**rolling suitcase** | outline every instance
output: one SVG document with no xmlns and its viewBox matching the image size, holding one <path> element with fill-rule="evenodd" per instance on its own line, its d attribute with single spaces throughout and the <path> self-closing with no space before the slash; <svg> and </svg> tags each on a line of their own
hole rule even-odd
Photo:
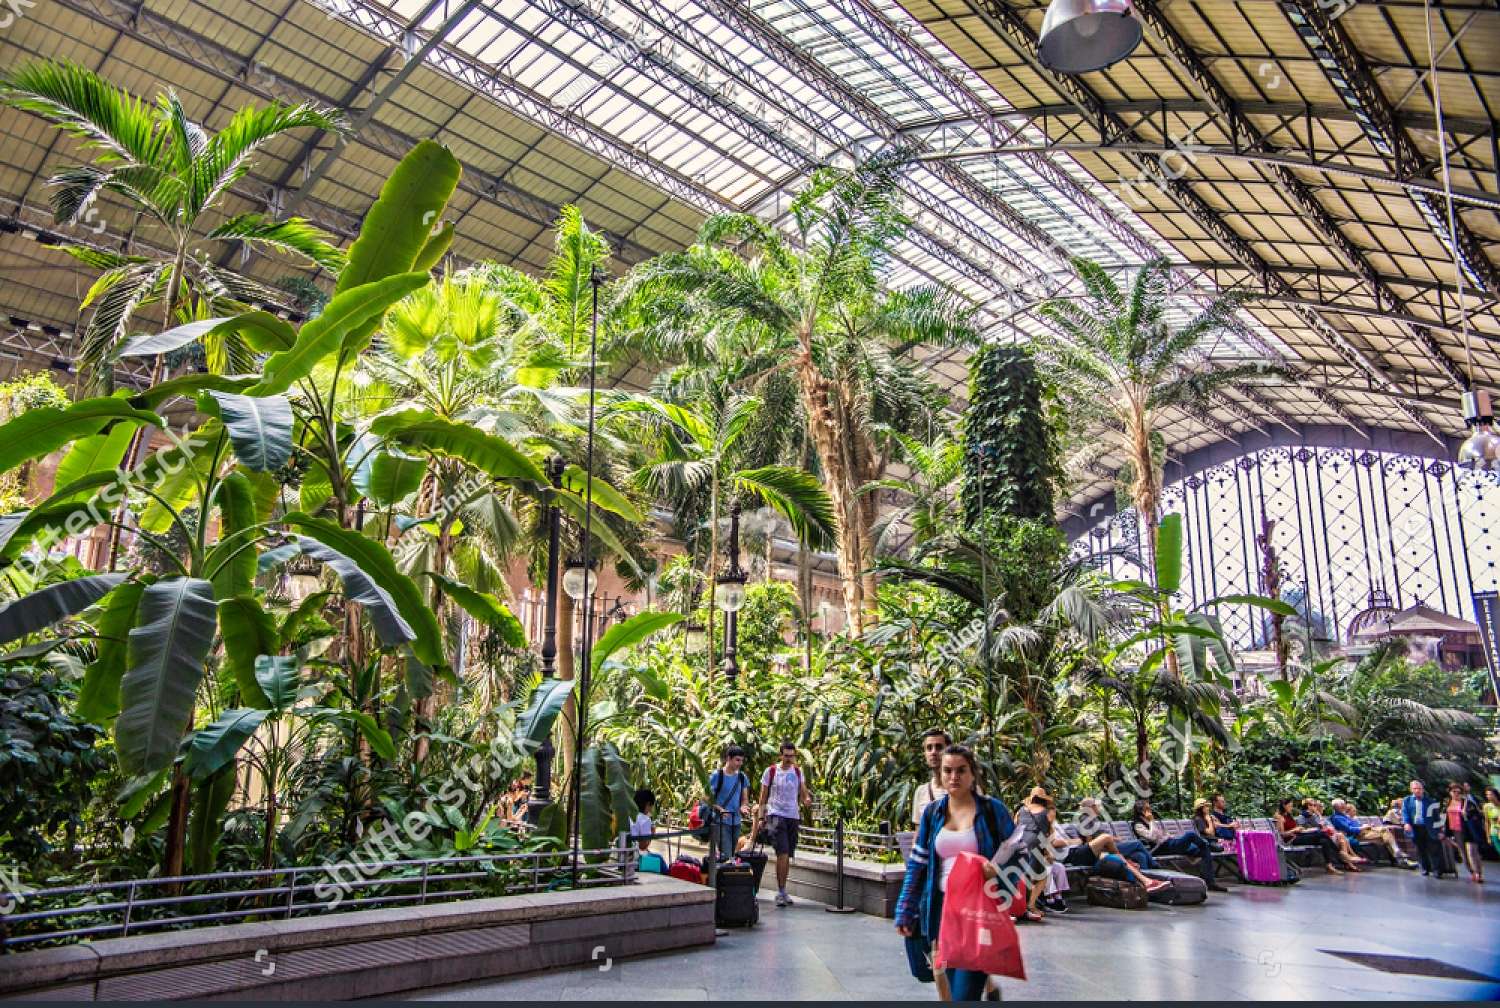
<svg viewBox="0 0 1500 1008">
<path fill-rule="evenodd" d="M 1201 877 L 1185 873 L 1165 870 L 1148 870 L 1143 873 L 1150 879 L 1168 882 L 1167 886 L 1147 893 L 1148 901 L 1170 905 L 1191 905 L 1203 903 L 1207 898 L 1207 885 Z"/>
<path fill-rule="evenodd" d="M 1280 885 L 1293 883 L 1300 879 L 1300 875 L 1288 861 L 1278 842 L 1276 835 L 1269 831 L 1241 830 L 1236 832 L 1235 843 L 1236 853 L 1242 877 L 1248 883 L 1267 885 Z"/>
<path fill-rule="evenodd" d="M 715 915 L 716 925 L 720 927 L 750 927 L 758 922 L 758 902 L 753 869 L 747 864 L 731 863 L 720 865 L 717 873 Z"/>
<path fill-rule="evenodd" d="M 1148 906 L 1147 893 L 1143 887 L 1132 882 L 1122 882 L 1111 879 L 1093 877 L 1088 880 L 1085 889 L 1086 899 L 1090 904 L 1118 909 L 1145 910 Z"/>
<path fill-rule="evenodd" d="M 768 860 L 768 856 L 762 851 L 758 849 L 740 851 L 736 856 L 737 860 L 742 861 L 750 867 L 753 873 L 755 889 L 759 890 Z"/>
</svg>

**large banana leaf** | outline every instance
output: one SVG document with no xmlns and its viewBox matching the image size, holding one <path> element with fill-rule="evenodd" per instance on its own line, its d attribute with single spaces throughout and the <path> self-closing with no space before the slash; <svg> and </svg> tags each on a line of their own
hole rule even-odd
<svg viewBox="0 0 1500 1008">
<path fill-rule="evenodd" d="M 453 422 L 426 411 L 412 409 L 379 417 L 371 424 L 371 432 L 408 450 L 419 450 L 461 459 L 498 480 L 525 479 L 537 484 L 545 484 L 546 478 L 535 462 L 505 439 L 484 432 L 467 424 Z"/>
<path fill-rule="evenodd" d="M 424 140 L 407 153 L 384 183 L 379 195 L 365 216 L 359 235 L 349 250 L 335 290 L 335 298 L 364 285 L 412 270 L 425 277 L 433 262 L 433 223 L 441 214 L 457 184 L 462 169 L 448 149 L 435 141 Z M 379 320 L 374 317 L 348 328 L 340 351 L 346 359 L 364 350 Z"/>
<path fill-rule="evenodd" d="M 193 733 L 184 761 L 184 770 L 196 781 L 200 781 L 216 773 L 233 759 L 246 740 L 251 736 L 270 713 L 266 710 L 247 708 L 235 708 L 226 711 L 213 723 Z"/>
<path fill-rule="evenodd" d="M 411 579 L 397 570 L 394 560 L 384 546 L 361 534 L 347 530 L 329 521 L 295 513 L 284 518 L 285 523 L 355 562 L 360 570 L 394 602 L 409 631 L 414 633 L 413 650 L 419 660 L 436 669 L 447 669 L 441 632 L 435 616 L 423 600 L 422 593 Z"/>
<path fill-rule="evenodd" d="M 474 618 L 497 632 L 509 647 L 524 648 L 527 643 L 524 630 L 520 622 L 498 598 L 491 594 L 478 591 L 466 585 L 429 571 L 425 573 L 436 582 L 443 594 L 450 598 Z"/>
<path fill-rule="evenodd" d="M 579 798 L 579 821 L 578 832 L 584 849 L 603 849 L 612 844 L 614 818 L 611 800 L 600 753 L 597 747 L 589 747 L 583 754 Z"/>
<path fill-rule="evenodd" d="M 140 526 L 147 531 L 161 533 L 174 523 L 174 516 L 161 501 L 165 501 L 180 514 L 183 508 L 194 502 L 223 432 L 221 422 L 215 418 L 206 421 L 180 446 L 176 445 L 149 455 L 138 468 L 138 483 L 152 490 L 155 495 L 147 505 L 140 520 Z"/>
<path fill-rule="evenodd" d="M 388 307 L 427 283 L 430 277 L 425 273 L 400 273 L 371 283 L 350 287 L 335 294 L 319 315 L 302 326 L 294 345 L 271 355 L 265 363 L 260 383 L 247 390 L 247 394 L 255 396 L 279 395 L 312 372 L 317 363 L 337 350 L 346 333 L 367 324 L 373 329 Z"/>
<path fill-rule="evenodd" d="M 615 488 L 601 479 L 590 477 L 579 466 L 570 465 L 565 468 L 561 484 L 582 498 L 591 491 L 591 501 L 594 506 L 611 512 L 633 523 L 643 523 L 646 519 L 637 508 Z"/>
<path fill-rule="evenodd" d="M 1258 594 L 1231 594 L 1217 597 L 1201 604 L 1197 609 L 1204 610 L 1220 605 L 1248 605 L 1264 609 L 1272 613 L 1286 617 L 1294 617 L 1298 615 L 1298 610 L 1290 604 L 1281 600 Z"/>
<path fill-rule="evenodd" d="M 295 701 L 300 679 L 301 668 L 299 659 L 295 656 L 282 656 L 260 655 L 255 660 L 255 676 L 268 700 L 272 711 L 279 713 L 289 709 Z"/>
<path fill-rule="evenodd" d="M 594 645 L 591 655 L 591 668 L 597 676 L 604 664 L 614 653 L 635 645 L 657 632 L 681 621 L 684 617 L 677 612 L 647 612 L 637 614 L 610 627 Z"/>
<path fill-rule="evenodd" d="M 258 656 L 279 652 L 282 642 L 273 618 L 259 601 L 247 594 L 223 599 L 218 603 L 218 619 L 225 652 L 225 668 L 231 675 L 238 689 L 241 703 L 249 707 L 267 709 L 272 707 L 257 679 L 255 666 Z"/>
<path fill-rule="evenodd" d="M 86 670 L 77 705 L 78 716 L 94 724 L 104 725 L 118 713 L 120 700 L 120 683 L 126 667 L 128 632 L 134 624 L 138 605 L 145 587 L 144 583 L 131 581 L 119 586 L 113 591 L 94 624 L 97 640 L 95 660 Z"/>
<path fill-rule="evenodd" d="M 1182 514 L 1170 513 L 1162 517 L 1158 526 L 1155 565 L 1157 590 L 1166 595 L 1174 594 L 1180 589 L 1182 572 Z"/>
<path fill-rule="evenodd" d="M 382 451 L 375 452 L 364 472 L 365 478 L 362 485 L 356 472 L 354 481 L 357 490 L 376 504 L 387 505 L 401 501 L 419 488 L 426 473 L 428 460 L 398 452 Z"/>
<path fill-rule="evenodd" d="M 127 656 L 128 670 L 121 681 L 121 711 L 115 722 L 115 739 L 121 767 L 128 774 L 151 772 L 171 764 L 192 719 L 196 691 L 204 671 L 203 663 L 213 641 L 217 620 L 212 584 L 196 578 L 171 578 L 148 586 L 141 597 L 136 626 L 130 631 Z"/>
<path fill-rule="evenodd" d="M 634 788 L 631 782 L 629 770 L 613 743 L 606 741 L 598 745 L 612 804 L 615 821 L 614 832 L 625 832 L 639 811 L 634 800 Z"/>
<path fill-rule="evenodd" d="M 223 832 L 223 816 L 236 787 L 236 775 L 233 765 L 227 765 L 211 777 L 198 784 L 194 792 L 186 855 L 186 869 L 193 874 L 208 874 L 214 869 L 219 842 Z"/>
<path fill-rule="evenodd" d="M 515 735 L 519 744 L 541 745 L 550 734 L 555 721 L 573 690 L 575 680 L 546 679 L 541 682 L 533 693 L 528 706 L 516 720 Z"/>
<path fill-rule="evenodd" d="M 112 475 L 119 468 L 136 429 L 136 425 L 122 423 L 114 426 L 107 431 L 84 438 L 74 443 L 59 463 L 53 478 L 53 488 L 66 487 L 84 478 L 106 470 Z"/>
<path fill-rule="evenodd" d="M 293 416 L 290 402 L 285 396 L 273 395 L 255 397 L 212 391 L 207 394 L 217 405 L 217 410 L 238 459 L 247 470 L 261 472 L 278 470 L 284 466 L 291 454 Z"/>
<path fill-rule="evenodd" d="M 132 407 L 123 399 L 111 396 L 81 400 L 66 407 L 45 407 L 26 410 L 0 427 L 0 473 L 9 470 L 24 462 L 42 457 L 66 445 L 97 434 L 112 424 L 122 422 L 137 426 L 141 425 L 162 426 L 163 420 L 153 412 Z"/>
<path fill-rule="evenodd" d="M 234 320 L 225 317 L 189 322 L 161 332 L 141 334 L 126 341 L 117 352 L 120 357 L 154 356 L 176 350 L 199 339 L 222 324 Z"/>
<path fill-rule="evenodd" d="M 343 585 L 345 597 L 362 605 L 384 647 L 394 647 L 416 639 L 416 633 L 403 617 L 392 595 L 360 567 L 353 559 L 313 539 L 297 536 L 298 541 L 305 555 L 333 569 Z"/>
<path fill-rule="evenodd" d="M 127 574 L 117 573 L 88 576 L 58 583 L 24 596 L 0 608 L 0 644 L 5 644 L 50 625 L 65 617 L 82 611 L 99 600 L 126 580 Z"/>
<path fill-rule="evenodd" d="M 253 386 L 261 379 L 258 375 L 226 375 L 193 373 L 164 381 L 139 394 L 129 397 L 131 405 L 141 408 L 154 409 L 177 396 L 194 397 L 202 392 L 212 390 L 235 393 L 240 393 Z"/>
<path fill-rule="evenodd" d="M 243 473 L 234 472 L 227 475 L 218 487 L 216 498 L 220 516 L 220 543 L 206 554 L 205 569 L 214 585 L 216 597 L 221 599 L 250 594 L 257 571 L 257 560 L 252 531 L 256 518 L 250 483 Z"/>
</svg>

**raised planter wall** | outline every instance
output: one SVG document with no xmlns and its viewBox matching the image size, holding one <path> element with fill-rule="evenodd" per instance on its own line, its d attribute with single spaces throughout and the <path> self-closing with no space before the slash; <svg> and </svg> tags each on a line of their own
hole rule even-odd
<svg viewBox="0 0 1500 1008">
<path fill-rule="evenodd" d="M 898 863 L 888 864 L 853 860 L 846 857 L 844 863 L 845 892 L 843 905 L 869 915 L 893 918 L 905 872 L 904 864 Z M 820 854 L 797 854 L 792 858 L 788 874 L 788 895 L 831 905 L 836 904 L 837 892 L 836 858 Z M 776 888 L 775 873 L 775 855 L 768 850 L 769 861 L 762 877 L 761 891 L 774 893 Z"/>
<path fill-rule="evenodd" d="M 705 887 L 646 873 L 638 884 L 355 912 L 142 935 L 0 956 L 0 1000 L 338 1000 L 373 996 L 714 943 L 714 893 Z"/>
</svg>

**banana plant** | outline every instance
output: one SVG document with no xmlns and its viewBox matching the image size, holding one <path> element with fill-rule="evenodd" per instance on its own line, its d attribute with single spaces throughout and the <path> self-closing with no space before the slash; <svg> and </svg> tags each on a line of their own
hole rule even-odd
<svg viewBox="0 0 1500 1008">
<path fill-rule="evenodd" d="M 277 656 L 280 642 L 254 586 L 261 546 L 274 545 L 285 558 L 291 548 L 333 570 L 385 650 L 407 652 L 411 665 L 442 674 L 448 671 L 441 629 L 414 581 L 398 571 L 387 546 L 339 522 L 298 511 L 276 516 L 277 482 L 273 474 L 292 457 L 300 435 L 312 441 L 302 455 L 323 466 L 336 495 L 346 493 L 336 398 L 339 370 L 364 350 L 387 308 L 429 281 L 428 271 L 451 239 L 451 228 L 434 233 L 430 224 L 457 185 L 458 165 L 446 148 L 423 142 L 402 161 L 372 208 L 323 313 L 296 329 L 261 311 L 224 321 L 267 355 L 257 374 L 226 385 L 220 375 L 174 379 L 129 400 L 114 395 L 28 413 L 0 428 L 0 466 L 38 458 L 70 439 L 79 439 L 64 461 L 71 472 L 114 458 L 97 439 L 115 438 L 118 425 L 166 428 L 156 408 L 179 395 L 193 395 L 203 420 L 193 432 L 140 463 L 125 483 L 145 501 L 138 532 L 173 568 L 166 577 L 103 575 L 45 589 L 0 609 L 0 641 L 14 640 L 89 605 L 98 605 L 99 656 L 88 669 L 83 690 L 86 709 L 100 721 L 112 721 L 122 771 L 147 779 L 171 769 L 172 798 L 164 873 L 182 872 L 190 800 L 199 805 L 205 837 L 227 794 L 220 768 L 190 774 L 179 752 L 197 717 L 197 698 L 217 645 L 243 710 L 274 710 L 256 673 L 258 659 Z M 34 511 L 6 524 L 0 551 L 13 558 L 35 537 L 82 514 L 109 525 L 110 502 L 97 499 L 120 481 L 114 470 L 99 468 L 77 477 Z M 222 746 L 249 726 L 254 716 L 242 714 L 215 734 Z M 168 540 L 187 544 L 180 555 Z"/>
</svg>

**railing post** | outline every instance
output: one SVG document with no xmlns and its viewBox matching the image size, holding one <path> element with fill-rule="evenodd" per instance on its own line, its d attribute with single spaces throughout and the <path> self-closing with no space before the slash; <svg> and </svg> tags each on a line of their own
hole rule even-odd
<svg viewBox="0 0 1500 1008">
<path fill-rule="evenodd" d="M 836 862 L 836 906 L 825 906 L 825 911 L 839 913 L 853 912 L 854 907 L 845 907 L 844 837 L 844 823 L 842 817 L 835 821 L 834 834 L 834 843 Z"/>
<path fill-rule="evenodd" d="M 709 833 L 706 861 L 705 865 L 707 883 L 710 888 L 716 887 L 717 869 L 717 863 L 716 848 L 722 821 L 721 814 L 711 810 L 709 818 L 711 826 Z"/>
<path fill-rule="evenodd" d="M 297 870 L 293 868 L 289 870 L 287 896 L 285 908 L 285 918 L 290 920 L 293 910 L 295 897 L 297 874 Z"/>
<path fill-rule="evenodd" d="M 121 930 L 121 937 L 128 937 L 133 908 L 133 902 L 136 889 L 136 883 L 132 880 L 128 885 L 127 889 L 126 904 Z"/>
<path fill-rule="evenodd" d="M 419 900 L 419 905 L 425 905 L 425 901 L 428 890 L 428 874 L 430 866 L 429 862 L 424 860 L 422 867 L 421 878 L 421 886 Z"/>
<path fill-rule="evenodd" d="M 617 838 L 619 846 L 621 879 L 625 882 L 633 882 L 636 876 L 635 864 L 636 858 L 632 856 L 630 841 L 630 833 L 623 832 Z"/>
</svg>

